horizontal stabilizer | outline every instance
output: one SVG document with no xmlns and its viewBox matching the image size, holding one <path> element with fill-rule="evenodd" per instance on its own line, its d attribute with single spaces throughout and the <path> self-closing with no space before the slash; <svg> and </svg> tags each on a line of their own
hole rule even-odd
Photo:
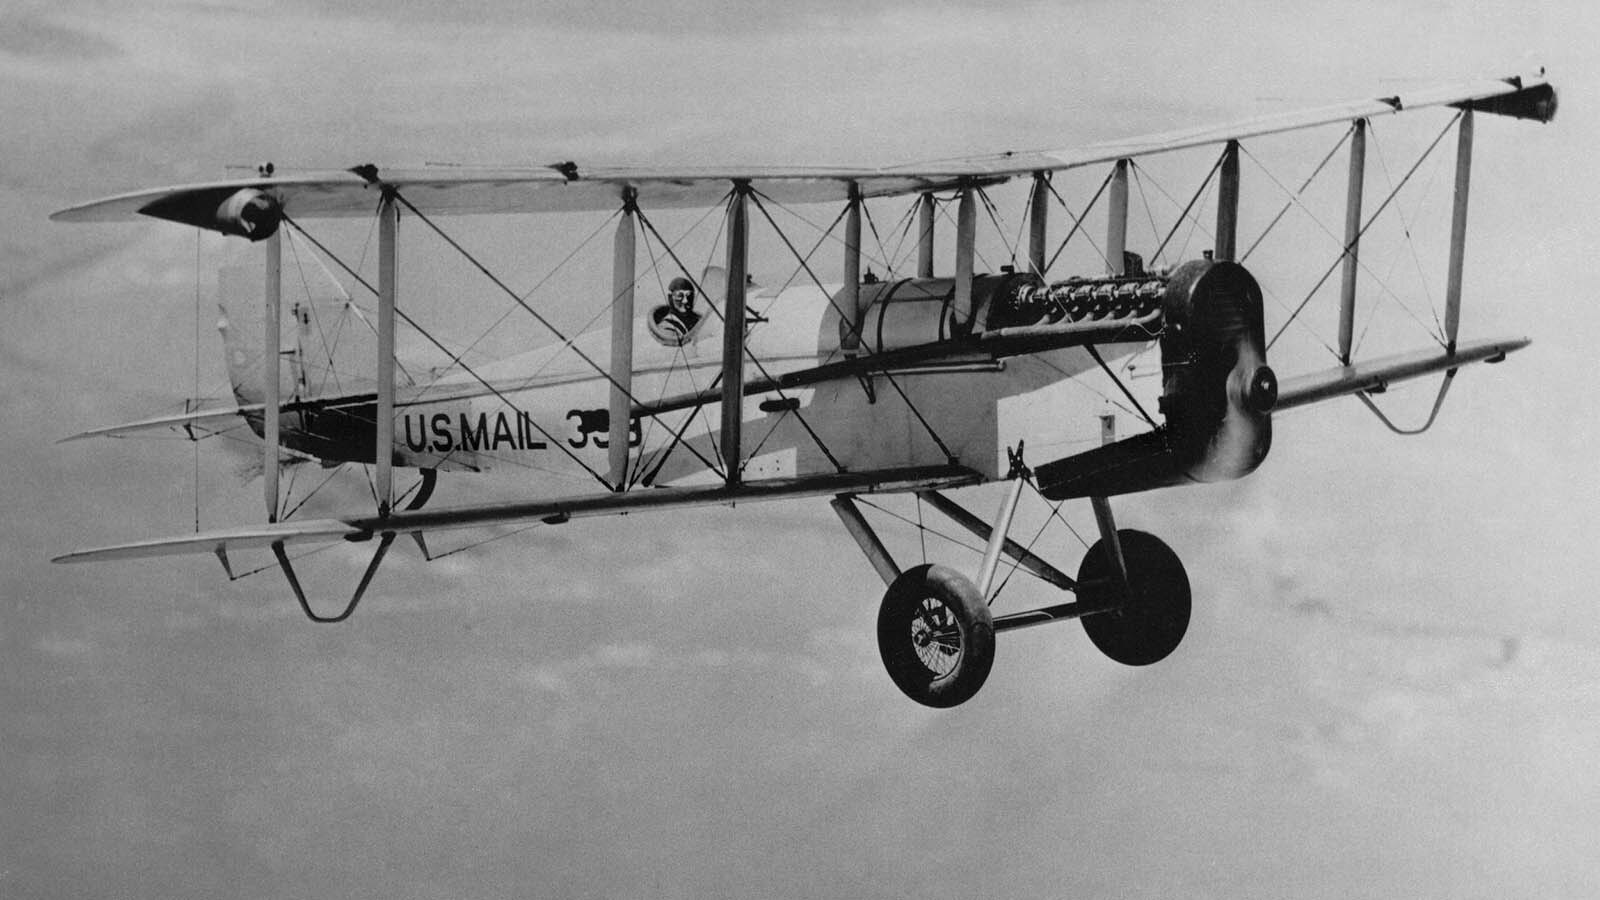
<svg viewBox="0 0 1600 900">
<path fill-rule="evenodd" d="M 97 437 L 124 437 L 143 433 L 189 427 L 215 431 L 244 423 L 242 417 L 249 413 L 260 414 L 262 407 L 258 404 L 252 406 L 209 409 L 162 416 L 86 430 L 60 439 L 57 443 L 61 443 Z"/>
<path fill-rule="evenodd" d="M 143 433 L 189 427 L 215 431 L 241 424 L 254 417 L 258 422 L 265 409 L 264 404 L 254 403 L 195 410 L 95 428 L 62 438 L 59 443 L 97 437 L 124 437 Z M 373 404 L 376 394 L 367 392 L 332 395 L 300 400 L 287 400 L 280 404 L 281 413 L 287 414 L 305 411 L 319 411 Z M 439 396 L 453 397 L 435 390 L 434 400 Z M 456 391 L 471 396 L 470 392 Z"/>
<path fill-rule="evenodd" d="M 1333 368 L 1319 372 L 1284 380 L 1280 385 L 1277 401 L 1272 409 L 1276 412 L 1351 394 L 1381 390 L 1389 385 L 1436 372 L 1451 370 L 1476 362 L 1498 362 L 1508 354 L 1527 346 L 1531 342 L 1525 338 L 1474 341 L 1457 346 L 1453 353 L 1442 348 L 1395 355 Z"/>
</svg>

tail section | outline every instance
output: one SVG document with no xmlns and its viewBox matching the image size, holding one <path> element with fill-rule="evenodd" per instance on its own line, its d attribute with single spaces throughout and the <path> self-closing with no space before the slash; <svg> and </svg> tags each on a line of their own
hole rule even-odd
<svg viewBox="0 0 1600 900">
<path fill-rule="evenodd" d="M 312 253 L 298 252 L 286 255 L 280 343 L 280 397 L 287 401 L 346 394 L 370 388 L 372 361 L 376 354 L 374 328 L 344 289 Z M 265 400 L 263 353 L 264 344 L 265 276 L 263 259 L 258 252 L 244 252 L 218 268 L 218 329 L 223 343 L 227 371 L 233 392 L 240 405 L 258 404 Z"/>
<path fill-rule="evenodd" d="M 222 338 L 227 372 L 234 396 L 241 405 L 260 404 L 265 399 L 262 330 L 262 281 L 248 265 L 230 264 L 218 269 L 218 330 Z M 293 392 L 292 376 L 286 385 L 280 377 L 280 388 L 287 396 Z"/>
</svg>

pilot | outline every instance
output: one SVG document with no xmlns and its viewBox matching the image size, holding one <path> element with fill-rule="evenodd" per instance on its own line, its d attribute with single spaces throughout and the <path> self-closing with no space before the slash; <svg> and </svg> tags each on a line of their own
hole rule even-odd
<svg viewBox="0 0 1600 900">
<path fill-rule="evenodd" d="M 687 277 L 680 276 L 673 278 L 668 287 L 666 305 L 656 307 L 651 314 L 649 328 L 653 336 L 660 342 L 669 346 L 681 346 L 688 342 L 702 318 L 695 310 L 695 287 Z"/>
</svg>

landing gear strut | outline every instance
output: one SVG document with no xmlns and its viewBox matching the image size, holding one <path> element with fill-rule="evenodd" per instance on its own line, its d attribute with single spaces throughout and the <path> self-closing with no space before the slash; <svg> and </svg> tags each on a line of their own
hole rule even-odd
<svg viewBox="0 0 1600 900">
<path fill-rule="evenodd" d="M 1191 594 L 1186 572 L 1176 554 L 1162 540 L 1142 531 L 1116 528 L 1107 499 L 1092 497 L 1102 538 L 1087 551 L 1075 580 L 1007 538 L 1019 490 L 1030 474 L 1020 463 L 1020 450 L 1013 458 L 1013 484 L 992 526 L 936 491 L 924 491 L 921 498 L 988 544 L 976 582 L 951 569 L 927 563 L 901 572 L 848 495 L 840 495 L 832 505 L 888 586 L 879 611 L 877 627 L 880 655 L 891 680 L 910 698 L 928 707 L 950 708 L 974 696 L 985 682 L 993 662 L 995 634 L 1003 631 L 1067 619 L 1080 619 L 1091 642 L 1111 660 L 1130 666 L 1147 666 L 1168 657 L 1182 641 L 1190 618 Z M 1002 553 L 1045 581 L 1076 593 L 1073 602 L 994 617 L 988 607 L 998 558 Z"/>
</svg>

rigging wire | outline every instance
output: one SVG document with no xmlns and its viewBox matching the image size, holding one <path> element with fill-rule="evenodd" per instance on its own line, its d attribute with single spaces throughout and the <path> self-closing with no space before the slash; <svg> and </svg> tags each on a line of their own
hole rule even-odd
<svg viewBox="0 0 1600 900">
<path fill-rule="evenodd" d="M 1161 258 L 1162 253 L 1183 223 L 1187 220 L 1192 223 L 1190 234 L 1191 239 L 1195 228 L 1199 227 L 1199 218 L 1190 214 L 1197 202 L 1203 204 L 1204 198 L 1209 197 L 1210 189 L 1227 153 L 1226 149 L 1217 159 L 1187 204 L 1182 208 L 1177 220 L 1152 255 L 1152 265 Z M 1152 184 L 1170 200 L 1173 199 L 1152 176 Z M 1178 256 L 1181 258 L 1182 250 L 1180 249 Z M 1186 238 L 1185 249 L 1188 242 Z"/>
<path fill-rule="evenodd" d="M 1300 198 L 1332 159 L 1352 137 L 1354 130 L 1353 126 L 1345 132 L 1302 183 L 1298 189 L 1292 192 L 1243 144 L 1239 145 L 1242 152 L 1289 198 L 1278 212 L 1239 259 L 1242 264 L 1274 229 L 1291 208 L 1297 206 L 1332 238 L 1339 240 L 1317 215 L 1301 202 Z"/>
<path fill-rule="evenodd" d="M 592 359 L 556 326 L 531 306 L 479 260 L 399 192 L 391 190 L 393 198 L 408 209 L 475 268 L 555 336 L 563 345 L 563 350 L 569 350 L 613 386 L 627 395 L 631 402 L 638 403 L 638 399 L 607 370 Z M 408 320 L 408 324 L 416 325 Z"/>
<path fill-rule="evenodd" d="M 704 288 L 687 269 L 642 210 L 636 210 L 639 222 L 643 227 L 642 235 L 646 244 L 647 250 L 655 261 L 653 266 L 657 280 L 664 296 L 668 291 L 662 282 L 659 261 L 652 238 L 661 245 L 661 249 L 693 284 L 701 296 L 705 296 Z M 726 470 L 713 460 L 720 460 L 720 448 L 712 437 L 709 420 L 705 424 L 705 435 L 711 443 L 713 459 L 708 459 L 691 442 L 683 445 L 708 469 L 726 477 Z M 677 361 L 681 359 L 685 363 L 682 369 L 696 394 L 700 392 L 695 384 L 693 368 L 680 348 L 672 367 L 662 381 L 661 392 L 657 399 L 665 397 L 671 375 L 678 371 Z M 651 479 L 669 459 L 671 450 L 675 449 L 689 426 L 697 416 L 698 410 L 685 419 L 683 428 L 676 432 L 668 449 L 660 454 L 660 462 L 650 474 Z M 670 427 L 656 415 L 651 415 L 652 422 L 659 421 L 663 427 Z M 640 454 L 639 467 L 641 472 L 644 466 L 644 454 Z M 721 314 L 714 304 L 711 308 L 720 319 Z M 719 223 L 717 238 L 721 237 L 722 227 Z"/>
<path fill-rule="evenodd" d="M 608 480 L 586 462 L 570 450 L 565 443 L 542 426 L 530 415 L 524 415 L 524 421 L 546 438 L 549 444 L 556 447 L 592 477 L 608 489 L 612 488 Z M 301 232 L 323 253 L 342 267 L 366 289 L 376 294 L 376 290 L 357 273 L 348 269 L 345 263 L 286 215 L 283 220 Z M 522 408 L 510 400 L 501 389 L 490 383 L 463 360 L 458 363 L 466 373 L 512 410 L 526 413 Z M 394 313 L 445 354 L 452 353 L 440 341 L 397 306 Z"/>
<path fill-rule="evenodd" d="M 1045 266 L 1046 271 L 1053 269 L 1056 262 L 1071 240 L 1082 228 L 1083 221 L 1094 207 L 1109 185 L 1115 172 L 1114 166 L 1094 194 L 1080 215 L 1074 214 L 1054 185 L 1054 180 L 1046 182 L 1048 188 L 1059 204 L 1073 221 L 1072 227 L 1060 243 Z M 1105 252 L 1087 231 L 1083 232 L 1104 264 L 1109 266 L 1109 260 Z"/>
<path fill-rule="evenodd" d="M 755 205 L 784 242 L 798 258 L 798 252 L 788 238 L 772 219 L 770 215 L 765 209 L 761 201 L 762 193 L 752 189 L 748 195 L 755 200 Z M 805 429 L 817 443 L 819 448 L 823 453 L 840 471 L 844 470 L 833 454 L 804 419 L 796 413 L 797 418 Z M 770 382 L 776 383 L 777 379 L 773 378 L 766 366 L 754 353 L 746 340 L 742 348 L 744 357 L 750 360 L 756 367 L 760 374 Z M 743 465 L 740 460 L 724 460 L 724 464 L 728 467 L 728 471 L 735 471 L 734 467 Z M 711 308 L 719 318 L 723 319 L 725 328 L 729 327 L 724 314 L 713 304 Z M 675 251 L 663 241 L 664 248 L 676 262 L 677 258 Z M 806 262 L 802 257 L 801 264 L 815 280 L 815 275 L 811 272 Z M 731 190 L 726 198 L 731 207 L 735 193 Z M 780 387 L 775 391 L 781 398 L 788 399 Z M 641 221 L 647 221 L 641 211 L 640 216 Z M 818 285 L 826 295 L 826 289 L 822 288 L 819 280 Z M 651 232 L 655 230 L 653 225 L 649 225 Z M 830 303 L 834 302 L 830 295 Z M 709 428 L 709 419 L 706 426 Z"/>
<path fill-rule="evenodd" d="M 1144 186 L 1143 167 L 1135 159 L 1130 159 L 1128 167 L 1137 190 L 1149 224 L 1153 238 L 1158 237 L 1160 232 L 1153 215 Z M 1152 259 L 1152 264 L 1156 261 Z"/>
<path fill-rule="evenodd" d="M 916 211 L 921 201 L 921 195 L 915 195 L 915 199 L 896 222 L 894 227 L 899 233 L 894 250 L 892 254 L 880 244 L 880 251 L 889 257 L 885 274 L 886 279 L 893 279 L 899 262 L 916 220 Z M 871 217 L 867 205 L 863 202 L 863 210 L 871 223 Z M 877 235 L 875 223 L 872 227 L 876 239 Z"/>
<path fill-rule="evenodd" d="M 1352 356 L 1358 350 L 1375 321 L 1383 300 L 1390 299 L 1434 340 L 1443 347 L 1447 343 L 1432 295 L 1428 277 L 1423 269 L 1409 221 L 1402 206 L 1397 205 L 1395 209 L 1407 247 L 1416 269 L 1418 280 L 1434 322 L 1433 331 L 1399 296 L 1387 281 L 1401 261 L 1398 255 L 1391 259 L 1389 270 L 1382 279 L 1372 274 L 1384 291 L 1384 296 L 1366 310 L 1366 321 L 1352 349 Z M 1424 182 L 1417 206 L 1419 213 L 1437 180 L 1443 158 L 1436 156 L 1428 180 Z M 1378 142 L 1377 129 L 1369 129 L 1369 135 L 1381 169 L 1388 183 L 1393 186 L 1393 178 Z"/>
<path fill-rule="evenodd" d="M 840 212 L 829 226 L 827 231 L 820 236 L 807 253 L 798 263 L 784 283 L 778 289 L 780 294 L 791 286 L 797 277 L 804 271 L 809 260 L 820 248 L 824 241 L 831 237 L 834 230 L 848 213 L 848 205 L 840 210 Z M 772 226 L 777 229 L 775 222 Z"/>
<path fill-rule="evenodd" d="M 654 275 L 658 289 L 664 297 L 668 292 L 661 269 L 663 254 L 657 251 L 652 240 L 652 231 L 644 221 L 642 213 L 635 207 L 641 236 L 651 263 L 646 274 L 636 279 L 635 284 L 650 274 Z M 673 375 L 681 371 L 688 377 L 692 390 L 698 393 L 698 388 L 694 383 L 694 372 L 682 347 L 680 346 L 662 379 L 656 399 L 658 403 L 666 397 Z M 638 483 L 645 465 L 645 454 L 630 454 L 633 460 L 632 471 L 626 474 L 625 486 L 631 487 Z M 659 415 L 649 415 L 648 423 L 641 428 L 640 447 L 647 446 L 657 426 L 668 427 Z M 681 242 L 698 230 L 710 217 L 717 207 L 709 207 L 677 238 Z M 687 447 L 709 470 L 718 471 L 717 467 L 697 451 L 692 444 Z M 723 231 L 723 221 L 719 219 L 718 229 L 710 241 L 713 253 Z M 685 272 L 697 289 L 703 291 L 703 287 Z"/>
<path fill-rule="evenodd" d="M 1157 424 L 1144 409 L 1120 378 L 1108 365 L 1093 343 L 1082 345 L 1105 373 L 1109 376 L 1124 395 L 1133 405 L 1139 414 L 1153 428 L 1160 428 Z"/>
<path fill-rule="evenodd" d="M 918 529 L 919 537 L 929 534 L 946 541 L 958 547 L 963 548 L 981 556 L 984 552 L 984 548 L 975 546 L 960 538 L 952 536 L 935 528 L 926 526 L 922 519 L 922 499 L 916 498 L 918 519 L 914 521 L 908 517 L 870 500 L 861 495 L 854 495 L 855 502 L 876 510 L 889 517 Z M 927 549 L 925 541 L 922 548 L 923 562 L 927 562 Z"/>
<path fill-rule="evenodd" d="M 947 446 L 895 379 L 889 372 L 884 372 L 883 376 L 900 396 L 913 415 L 927 432 L 941 452 L 951 461 L 956 459 Z M 816 285 L 829 298 L 829 303 L 844 321 L 849 321 L 859 334 L 859 326 L 853 321 L 853 315 L 847 313 L 839 307 L 833 296 L 829 294 L 806 260 L 801 258 L 800 263 Z M 761 201 L 762 193 L 758 191 L 752 191 L 757 207 L 793 255 L 799 258 L 798 252 L 788 237 L 772 218 Z M 806 429 L 819 443 L 820 448 L 833 464 L 843 471 L 843 467 L 839 464 L 827 447 L 823 446 L 807 424 Z M 775 381 L 763 368 L 763 375 Z"/>
<path fill-rule="evenodd" d="M 1014 266 L 1016 262 L 1021 230 L 1019 225 L 1016 240 L 1008 240 L 1006 230 L 999 220 L 998 212 L 995 204 L 985 189 L 979 187 L 974 190 L 984 207 L 997 234 L 1006 246 L 1010 256 L 1010 262 Z"/>
<path fill-rule="evenodd" d="M 622 214 L 619 208 L 609 216 L 522 296 L 524 300 L 530 297 L 559 272 L 575 257 L 588 247 L 590 243 L 616 219 Z M 460 352 L 457 359 L 471 352 L 515 312 L 515 306 L 506 308 L 502 315 L 486 328 Z M 455 359 L 450 364 L 434 373 L 435 384 L 454 367 Z M 553 354 L 533 375 L 538 376 L 557 356 Z M 595 316 L 596 320 L 614 305 L 617 299 L 615 295 L 610 303 Z"/>
<path fill-rule="evenodd" d="M 881 258 L 887 257 L 888 253 L 870 210 L 868 205 L 863 198 L 860 203 L 861 211 L 876 244 Z M 884 259 L 883 264 L 885 267 L 886 274 L 894 272 L 894 263 L 892 259 Z M 833 229 L 837 224 L 837 220 L 829 229 L 829 234 L 831 234 Z M 841 217 L 847 210 L 847 206 L 846 209 L 841 211 Z M 869 257 L 869 272 L 870 270 L 870 259 Z M 780 208 L 784 208 L 780 204 Z"/>
<path fill-rule="evenodd" d="M 1459 112 L 1438 134 L 1408 170 L 1405 175 L 1358 231 L 1356 237 L 1357 242 L 1385 210 L 1421 165 L 1427 159 L 1460 117 Z M 1311 290 L 1267 343 L 1267 350 L 1271 348 L 1304 309 L 1310 300 L 1342 262 L 1351 249 L 1347 246 L 1329 267 Z"/>
</svg>

